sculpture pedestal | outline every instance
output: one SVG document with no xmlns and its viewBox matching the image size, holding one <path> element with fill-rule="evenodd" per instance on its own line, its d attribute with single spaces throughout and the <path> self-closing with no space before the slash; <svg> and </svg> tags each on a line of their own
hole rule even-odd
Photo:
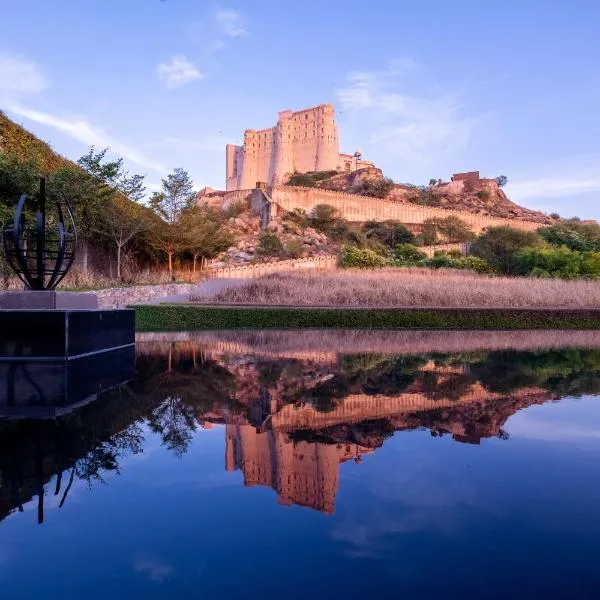
<svg viewBox="0 0 600 600">
<path fill-rule="evenodd" d="M 94 293 L 84 292 L 58 292 L 54 290 L 44 291 L 24 290 L 26 291 L 10 291 L 0 292 L 0 310 L 21 310 L 25 309 L 36 310 L 47 310 L 60 309 L 64 310 L 83 309 L 97 309 L 97 297 Z"/>
</svg>

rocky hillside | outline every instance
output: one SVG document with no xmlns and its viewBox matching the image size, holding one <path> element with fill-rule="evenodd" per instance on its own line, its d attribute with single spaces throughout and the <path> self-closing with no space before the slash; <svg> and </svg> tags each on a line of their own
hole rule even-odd
<svg viewBox="0 0 600 600">
<path fill-rule="evenodd" d="M 520 206 L 510 200 L 494 179 L 483 178 L 465 181 L 440 182 L 433 185 L 421 187 L 394 183 L 385 178 L 381 170 L 373 167 L 369 167 L 350 173 L 337 173 L 327 177 L 315 176 L 312 183 L 305 177 L 302 183 L 325 189 L 380 197 L 399 202 L 413 203 L 425 206 L 439 207 L 488 216 L 551 223 L 556 220 L 541 212 L 529 209 Z"/>
<path fill-rule="evenodd" d="M 238 266 L 256 262 L 296 258 L 312 258 L 336 254 L 340 249 L 330 242 L 325 234 L 321 233 L 310 227 L 304 227 L 291 219 L 278 217 L 271 222 L 265 231 L 260 230 L 260 219 L 249 210 L 245 210 L 229 218 L 225 228 L 233 237 L 235 241 L 232 246 L 215 258 L 211 264 L 211 268 L 219 268 L 227 266 Z M 275 234 L 282 245 L 278 253 L 268 246 L 269 234 Z"/>
</svg>

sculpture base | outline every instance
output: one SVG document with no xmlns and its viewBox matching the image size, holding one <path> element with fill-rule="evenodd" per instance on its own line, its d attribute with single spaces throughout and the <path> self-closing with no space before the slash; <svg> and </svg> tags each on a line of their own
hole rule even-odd
<svg viewBox="0 0 600 600">
<path fill-rule="evenodd" d="M 33 361 L 12 361 L 4 362 L 0 358 L 0 419 L 55 419 L 97 399 L 101 394 L 118 387 L 133 379 L 135 368 L 135 349 L 133 345 L 117 350 L 108 351 L 69 361 L 63 360 L 39 362 Z"/>
<path fill-rule="evenodd" d="M 50 310 L 0 310 L 0 361 L 46 361 L 69 360 L 131 346 L 135 343 L 135 312 L 129 309 L 109 310 L 66 310 L 52 309 Z"/>
<path fill-rule="evenodd" d="M 26 290 L 24 291 L 10 291 L 0 292 L 0 309 L 11 310 L 51 310 L 55 309 L 68 310 L 97 309 L 98 304 L 96 294 L 85 292 L 58 292 L 54 290 L 42 291 Z"/>
</svg>

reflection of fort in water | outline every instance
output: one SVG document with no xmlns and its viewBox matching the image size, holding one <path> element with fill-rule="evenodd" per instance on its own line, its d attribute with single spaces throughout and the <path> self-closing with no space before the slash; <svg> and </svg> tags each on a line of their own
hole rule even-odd
<svg viewBox="0 0 600 600">
<path fill-rule="evenodd" d="M 399 348 L 397 354 L 339 354 L 324 346 L 282 349 L 266 340 L 267 352 L 247 344 L 239 348 L 229 340 L 138 343 L 135 381 L 99 400 L 55 421 L 6 423 L 0 427 L 0 520 L 36 495 L 43 499 L 44 488 L 56 474 L 55 488 L 66 497 L 74 480 L 100 481 L 106 469 L 117 469 L 121 457 L 140 451 L 148 431 L 143 424 L 162 437 L 165 447 L 180 455 L 185 453 L 196 426 L 225 425 L 225 469 L 242 471 L 245 486 L 267 486 L 275 491 L 281 504 L 304 506 L 332 514 L 340 482 L 340 464 L 361 461 L 363 456 L 372 453 L 397 431 L 427 428 L 434 436 L 450 435 L 455 441 L 478 444 L 485 437 L 508 437 L 503 428 L 508 418 L 524 407 L 571 395 L 600 392 L 600 352 L 585 338 L 584 347 L 566 351 L 506 352 L 506 340 L 501 339 L 502 352 L 489 352 L 490 339 L 477 341 L 485 350 L 453 354 L 431 354 L 439 342 L 426 335 L 418 339 L 420 355 Z M 444 343 L 454 343 L 444 331 Z M 416 339 L 408 336 L 406 341 L 411 347 Z"/>
</svg>

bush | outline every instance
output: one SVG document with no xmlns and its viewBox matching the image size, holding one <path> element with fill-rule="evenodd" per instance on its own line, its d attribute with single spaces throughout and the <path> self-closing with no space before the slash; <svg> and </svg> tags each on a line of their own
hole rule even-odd
<svg viewBox="0 0 600 600">
<path fill-rule="evenodd" d="M 239 201 L 232 203 L 226 210 L 224 215 L 228 218 L 237 217 L 243 213 L 248 209 L 248 203 L 242 200 L 243 201 Z"/>
<path fill-rule="evenodd" d="M 310 224 L 316 229 L 322 232 L 327 233 L 336 223 L 340 218 L 339 211 L 331 205 L 323 204 L 319 204 L 313 208 L 310 214 Z"/>
<path fill-rule="evenodd" d="M 283 219 L 297 224 L 303 229 L 310 226 L 310 219 L 304 210 L 299 208 L 295 208 L 294 210 L 285 213 Z"/>
<path fill-rule="evenodd" d="M 385 198 L 395 185 L 392 179 L 386 178 L 366 178 L 353 185 L 351 192 L 355 194 L 381 198 Z"/>
<path fill-rule="evenodd" d="M 258 246 L 256 252 L 257 255 L 261 257 L 275 257 L 283 255 L 285 250 L 281 239 L 274 233 L 263 233 L 260 237 Z"/>
<path fill-rule="evenodd" d="M 521 273 L 541 277 L 556 277 L 566 279 L 572 279 L 580 277 L 595 278 L 600 277 L 600 253 L 594 252 L 581 252 L 564 247 L 557 248 L 536 248 L 526 249 L 518 254 Z"/>
<path fill-rule="evenodd" d="M 424 245 L 433 245 L 440 242 L 438 234 L 442 236 L 444 242 L 449 243 L 461 243 L 470 241 L 475 238 L 475 234 L 469 225 L 457 216 L 452 215 L 447 217 L 441 218 L 437 217 L 424 220 L 422 226 L 422 237 Z"/>
<path fill-rule="evenodd" d="M 573 250 L 586 251 L 600 251 L 600 226 L 592 223 L 584 223 L 574 220 L 571 220 L 540 229 L 538 233 L 550 244 L 558 247 L 565 246 Z"/>
<path fill-rule="evenodd" d="M 321 171 L 302 173 L 295 172 L 288 181 L 287 185 L 293 186 L 314 187 L 317 182 L 327 179 L 337 174 L 337 171 L 333 170 Z"/>
<path fill-rule="evenodd" d="M 408 264 L 408 263 L 413 264 L 417 263 L 423 260 L 427 259 L 427 255 L 421 251 L 413 244 L 404 243 L 402 244 L 398 244 L 395 249 L 395 258 L 403 263 Z"/>
<path fill-rule="evenodd" d="M 480 200 L 485 201 L 489 200 L 491 195 L 490 191 L 486 189 L 478 191 L 475 195 L 480 199 Z"/>
<path fill-rule="evenodd" d="M 347 268 L 377 268 L 389 266 L 393 263 L 389 259 L 369 249 L 361 249 L 351 246 L 345 246 L 340 254 L 338 263 L 340 267 Z"/>
<path fill-rule="evenodd" d="M 473 255 L 482 259 L 488 263 L 494 271 L 503 274 L 518 274 L 521 269 L 519 253 L 526 248 L 535 248 L 543 245 L 543 240 L 536 232 L 523 231 L 503 226 L 491 228 L 473 243 L 470 250 Z"/>
<path fill-rule="evenodd" d="M 508 178 L 504 175 L 501 175 L 497 177 L 496 176 L 495 181 L 499 187 L 501 187 L 505 186 L 508 182 Z"/>
<path fill-rule="evenodd" d="M 284 252 L 286 257 L 291 259 L 300 258 L 305 253 L 302 241 L 299 239 L 291 239 L 286 242 Z"/>
<path fill-rule="evenodd" d="M 371 240 L 375 240 L 386 245 L 391 248 L 395 248 L 399 244 L 414 244 L 415 236 L 403 225 L 397 222 L 393 221 L 378 222 L 374 221 L 368 221 L 362 228 L 367 237 Z"/>
</svg>

